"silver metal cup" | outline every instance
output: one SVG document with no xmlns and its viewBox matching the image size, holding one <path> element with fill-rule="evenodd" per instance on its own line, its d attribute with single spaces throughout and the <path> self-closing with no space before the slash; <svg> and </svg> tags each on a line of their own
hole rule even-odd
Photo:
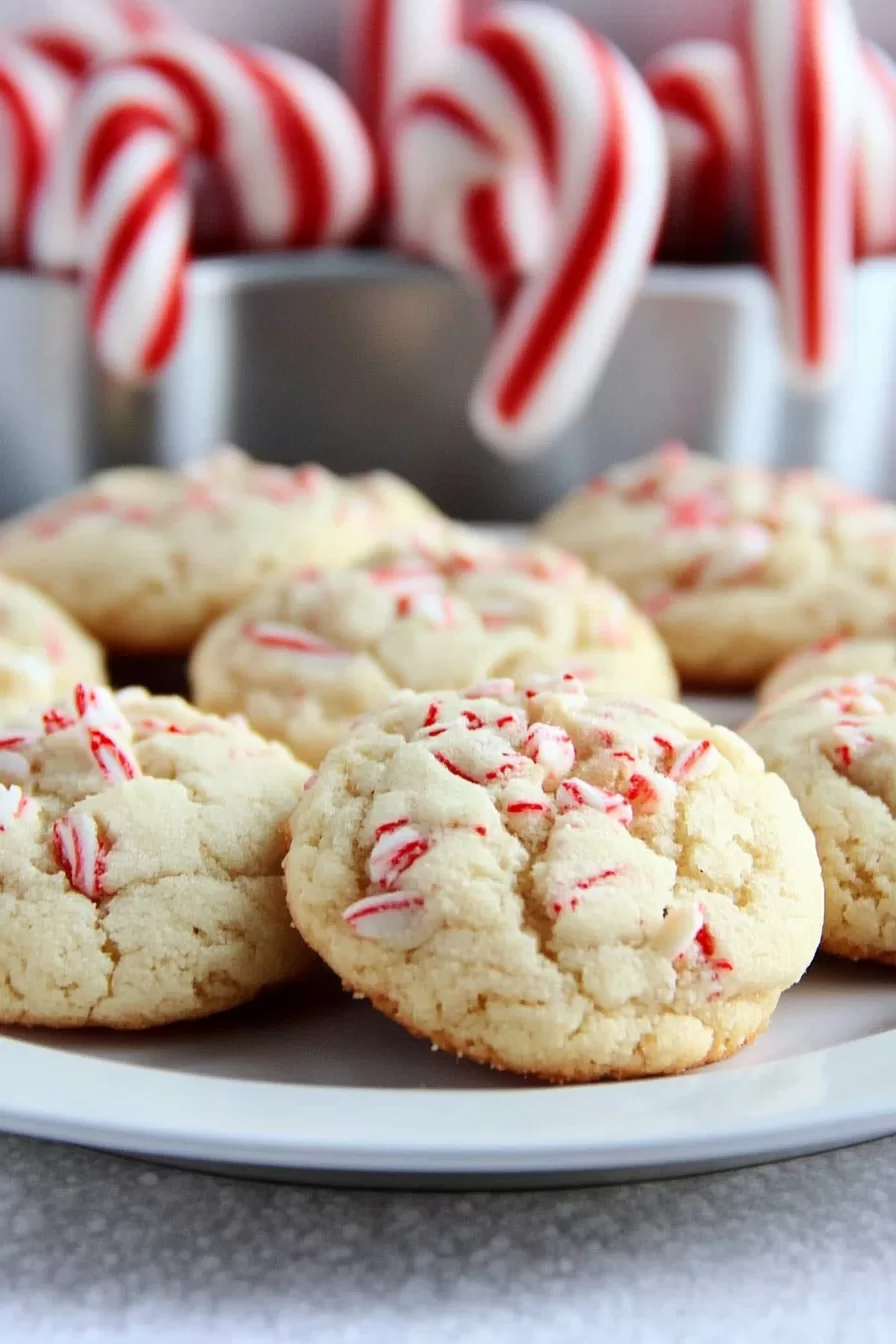
<svg viewBox="0 0 896 1344">
<path fill-rule="evenodd" d="M 91 471 L 125 463 L 178 465 L 200 456 L 224 438 L 262 457 L 287 463 L 314 458 L 343 473 L 383 466 L 406 476 L 452 514 L 472 519 L 528 519 L 584 477 L 673 436 L 729 460 L 823 465 L 853 484 L 891 493 L 896 479 L 891 444 L 896 423 L 896 261 L 867 263 L 857 269 L 850 364 L 840 386 L 821 396 L 800 395 L 786 387 L 779 350 L 774 298 L 764 275 L 751 268 L 711 269 L 654 268 L 584 417 L 543 455 L 523 464 L 502 461 L 477 442 L 466 422 L 466 401 L 489 340 L 491 320 L 485 301 L 453 276 L 383 254 L 358 251 L 268 255 L 198 261 L 189 270 L 187 328 L 175 358 L 154 385 L 130 387 L 101 374 L 91 357 L 78 285 L 17 272 L 0 275 L 0 512 L 9 513 L 66 490 Z"/>
</svg>

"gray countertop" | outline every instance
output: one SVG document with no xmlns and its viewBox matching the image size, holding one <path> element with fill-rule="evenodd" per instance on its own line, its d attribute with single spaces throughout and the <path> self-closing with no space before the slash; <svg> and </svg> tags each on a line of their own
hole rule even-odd
<svg viewBox="0 0 896 1344">
<path fill-rule="evenodd" d="M 279 1187 L 173 1170 L 60 1146 L 2 1137 L 0 1154 L 0 1340 L 189 1344 L 285 1341 L 307 1343 L 535 1344 L 579 1341 L 633 1344 L 730 1344 L 771 1338 L 827 1344 L 893 1340 L 893 1285 L 896 1263 L 896 1139 L 750 1171 L 616 1188 L 505 1195 L 392 1194 Z"/>
</svg>

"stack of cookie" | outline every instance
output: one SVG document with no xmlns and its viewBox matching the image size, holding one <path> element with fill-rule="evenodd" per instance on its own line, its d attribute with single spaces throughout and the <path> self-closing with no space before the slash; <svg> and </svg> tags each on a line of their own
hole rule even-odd
<svg viewBox="0 0 896 1344">
<path fill-rule="evenodd" d="M 5 933 L 0 940 L 0 1018 L 9 1023 L 141 1027 L 219 1012 L 326 962 L 352 990 L 433 1043 L 497 1066 L 555 1081 L 675 1072 L 730 1055 L 765 1028 L 781 993 L 801 976 L 818 947 L 827 882 L 826 947 L 849 956 L 875 954 L 859 934 L 889 932 L 864 848 L 887 834 L 882 769 L 896 690 L 838 695 L 834 723 L 816 729 L 832 698 L 785 684 L 829 673 L 804 654 L 767 684 L 772 703 L 747 731 L 755 746 L 677 705 L 678 676 L 707 687 L 748 687 L 805 644 L 845 633 L 865 636 L 860 658 L 888 656 L 871 638 L 886 631 L 896 587 L 896 509 L 849 495 L 820 478 L 722 466 L 672 446 L 574 493 L 522 544 L 499 543 L 443 517 L 409 485 L 386 474 L 343 480 L 316 466 L 271 467 L 226 448 L 192 472 L 119 470 L 0 530 L 0 884 Z M 193 704 L 141 690 L 104 690 L 106 655 L 117 684 L 122 657 L 154 688 L 188 664 Z M 876 817 L 845 807 L 833 790 L 861 791 Z M 843 645 L 819 657 L 854 673 Z M 836 842 L 830 839 L 829 808 L 841 809 Z"/>
</svg>

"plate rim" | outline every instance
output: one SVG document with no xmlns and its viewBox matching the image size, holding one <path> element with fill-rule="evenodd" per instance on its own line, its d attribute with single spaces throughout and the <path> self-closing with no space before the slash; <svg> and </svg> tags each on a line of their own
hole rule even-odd
<svg viewBox="0 0 896 1344">
<path fill-rule="evenodd" d="M 0 1034 L 0 1072 L 5 1084 L 0 1102 L 0 1130 L 30 1137 L 53 1139 L 138 1155 L 320 1172 L 467 1175 L 602 1172 L 774 1158 L 896 1133 L 896 1032 L 894 1028 L 841 1044 L 733 1070 L 705 1069 L 676 1077 L 562 1087 L 534 1086 L 525 1092 L 525 1123 L 520 1125 L 520 1090 L 349 1087 L 235 1079 L 86 1056 Z"/>
</svg>

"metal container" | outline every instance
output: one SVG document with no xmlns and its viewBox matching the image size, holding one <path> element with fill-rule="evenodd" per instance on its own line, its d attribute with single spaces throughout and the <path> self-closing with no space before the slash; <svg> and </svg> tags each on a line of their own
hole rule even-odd
<svg viewBox="0 0 896 1344">
<path fill-rule="evenodd" d="M 199 261 L 190 268 L 187 331 L 174 361 L 152 387 L 131 388 L 103 376 L 91 359 L 78 286 L 69 282 L 15 273 L 0 274 L 0 463 L 0 512 L 7 513 L 67 489 L 92 470 L 127 463 L 184 464 L 226 438 L 260 456 L 285 463 L 314 458 L 343 473 L 383 466 L 405 475 L 452 514 L 472 519 L 521 520 L 531 517 L 572 485 L 612 462 L 635 456 L 663 438 L 677 437 L 728 460 L 824 465 L 854 485 L 893 493 L 896 465 L 891 449 L 896 419 L 896 261 L 866 263 L 856 273 L 851 364 L 840 387 L 824 397 L 801 396 L 785 386 L 778 343 L 774 297 L 764 276 L 753 268 L 711 269 L 656 268 L 650 275 L 589 408 L 578 424 L 539 458 L 521 465 L 503 462 L 477 443 L 466 423 L 466 399 L 489 340 L 490 314 L 481 297 L 447 274 L 377 253 L 318 252 Z"/>
</svg>

